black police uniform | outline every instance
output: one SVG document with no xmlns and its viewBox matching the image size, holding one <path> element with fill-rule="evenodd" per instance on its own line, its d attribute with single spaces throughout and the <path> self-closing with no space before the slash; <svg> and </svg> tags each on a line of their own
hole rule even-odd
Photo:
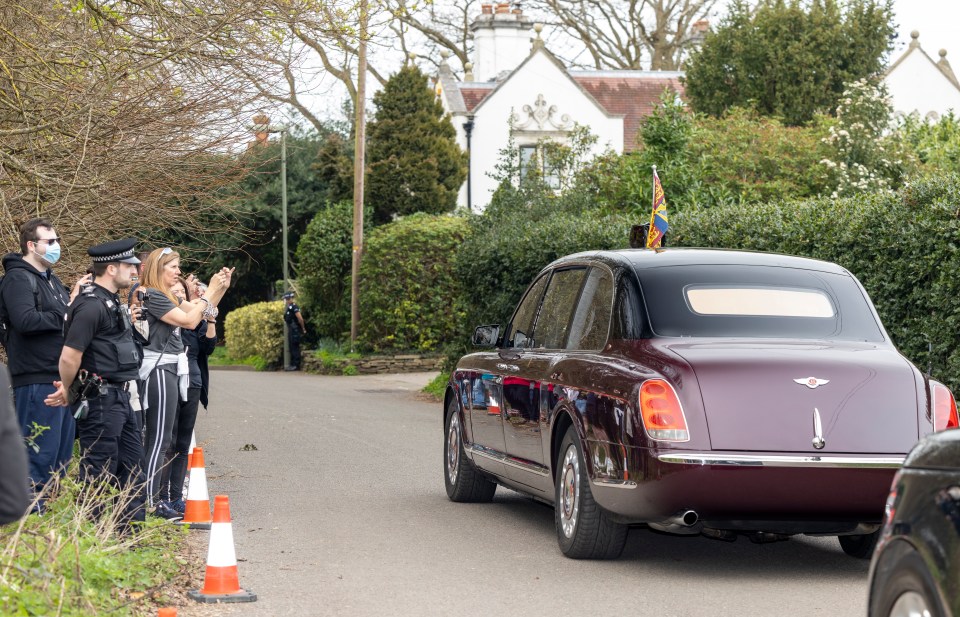
<svg viewBox="0 0 960 617">
<path fill-rule="evenodd" d="M 291 303 L 286 306 L 284 315 L 284 319 L 288 327 L 287 332 L 290 355 L 290 359 L 291 367 L 299 369 L 301 364 L 301 351 L 300 347 L 301 337 L 301 331 L 299 322 L 297 319 L 296 314 L 300 312 L 299 306 L 295 303 Z"/>
<path fill-rule="evenodd" d="M 65 345 L 82 352 L 80 368 L 103 379 L 99 394 L 87 399 L 85 415 L 76 420 L 82 456 L 80 463 L 81 479 L 87 481 L 106 476 L 121 487 L 132 486 L 133 493 L 125 513 L 125 519 L 143 521 L 145 513 L 142 430 L 141 416 L 131 408 L 127 382 L 138 377 L 141 355 L 135 343 L 129 313 L 117 294 L 94 283 L 84 287 L 69 309 L 65 329 Z M 132 264 L 134 240 L 112 242 L 88 249 L 95 261 L 126 261 Z M 75 414 L 84 403 L 81 399 L 71 406 Z"/>
</svg>

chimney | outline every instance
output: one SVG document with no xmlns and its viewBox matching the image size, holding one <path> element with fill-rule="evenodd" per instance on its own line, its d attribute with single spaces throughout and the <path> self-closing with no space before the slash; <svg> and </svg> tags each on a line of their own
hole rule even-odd
<svg viewBox="0 0 960 617">
<path fill-rule="evenodd" d="M 270 124 L 270 118 L 264 114 L 260 113 L 252 118 L 254 129 L 255 141 L 250 144 L 250 146 L 266 146 L 269 140 L 269 133 L 267 130 Z"/>
<path fill-rule="evenodd" d="M 470 26 L 474 39 L 473 74 L 478 81 L 494 81 L 500 74 L 514 70 L 530 53 L 530 31 L 533 25 L 533 20 L 523 14 L 519 4 L 499 3 L 482 5 L 482 12 Z"/>
</svg>

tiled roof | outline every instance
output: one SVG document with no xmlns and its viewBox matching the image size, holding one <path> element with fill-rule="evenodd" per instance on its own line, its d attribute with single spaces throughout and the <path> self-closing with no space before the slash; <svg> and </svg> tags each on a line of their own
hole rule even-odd
<svg viewBox="0 0 960 617">
<path fill-rule="evenodd" d="M 638 132 L 641 121 L 652 112 L 658 103 L 664 90 L 668 89 L 683 96 L 684 90 L 677 74 L 662 77 L 654 74 L 634 75 L 627 74 L 620 76 L 607 72 L 593 76 L 587 72 L 571 72 L 572 77 L 585 90 L 610 114 L 624 116 L 624 152 L 637 150 Z"/>
<path fill-rule="evenodd" d="M 684 89 L 679 80 L 681 73 L 671 72 L 663 74 L 641 71 L 570 71 L 571 77 L 604 108 L 609 115 L 624 116 L 624 150 L 628 152 L 637 149 L 637 133 L 642 119 L 651 113 L 659 101 L 664 89 L 669 89 L 683 96 Z M 468 113 L 473 111 L 494 89 L 497 84 L 492 82 L 468 83 L 461 82 L 458 87 Z"/>
<path fill-rule="evenodd" d="M 467 112 L 473 111 L 479 103 L 491 93 L 494 88 L 494 84 L 472 85 L 468 85 L 461 83 L 459 89 L 464 100 Z"/>
</svg>

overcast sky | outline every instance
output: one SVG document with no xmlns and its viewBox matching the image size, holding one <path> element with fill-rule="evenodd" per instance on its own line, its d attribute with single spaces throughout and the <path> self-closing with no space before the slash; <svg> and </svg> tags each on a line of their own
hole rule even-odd
<svg viewBox="0 0 960 617">
<path fill-rule="evenodd" d="M 910 32 L 917 29 L 920 34 L 919 40 L 923 49 L 936 61 L 940 49 L 946 49 L 948 53 L 947 58 L 956 71 L 960 66 L 960 0 L 894 0 L 894 7 L 896 17 L 898 40 L 892 57 L 896 59 L 910 41 Z"/>
</svg>

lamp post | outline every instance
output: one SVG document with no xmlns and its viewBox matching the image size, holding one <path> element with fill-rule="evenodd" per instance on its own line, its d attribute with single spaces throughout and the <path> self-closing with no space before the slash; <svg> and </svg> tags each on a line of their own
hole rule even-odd
<svg viewBox="0 0 960 617">
<path fill-rule="evenodd" d="M 269 119 L 266 115 L 260 114 L 253 118 L 255 135 L 257 135 L 257 143 L 265 143 L 269 134 L 279 133 L 281 138 L 281 190 L 282 212 L 282 252 L 283 290 L 285 294 L 290 290 L 288 264 L 288 227 L 287 212 L 288 208 L 287 193 L 286 150 L 285 138 L 289 128 L 284 125 L 269 125 Z M 283 332 L 283 356 L 284 368 L 290 366 L 290 353 L 288 332 L 289 326 L 284 319 Z"/>
</svg>

